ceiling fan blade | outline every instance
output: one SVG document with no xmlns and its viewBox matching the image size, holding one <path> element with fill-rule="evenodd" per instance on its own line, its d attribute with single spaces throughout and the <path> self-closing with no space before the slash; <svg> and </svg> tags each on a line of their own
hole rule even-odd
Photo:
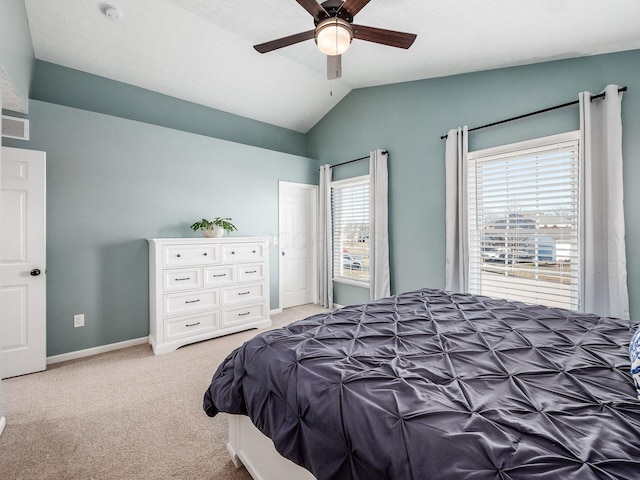
<svg viewBox="0 0 640 480">
<path fill-rule="evenodd" d="M 296 0 L 302 7 L 316 19 L 322 19 L 327 17 L 326 11 L 324 9 L 320 4 L 318 4 L 316 0 Z"/>
<path fill-rule="evenodd" d="M 341 65 L 341 55 L 327 55 L 327 79 L 330 80 L 341 78 L 342 74 Z"/>
<path fill-rule="evenodd" d="M 266 53 L 281 48 L 305 41 L 314 38 L 315 30 L 311 30 L 309 31 L 300 33 L 278 39 L 253 46 L 260 53 Z"/>
<path fill-rule="evenodd" d="M 346 0 L 344 4 L 342 5 L 341 9 L 346 10 L 353 16 L 354 16 L 363 8 L 368 4 L 370 0 Z"/>
<path fill-rule="evenodd" d="M 401 32 L 388 30 L 372 27 L 357 25 L 352 25 L 353 31 L 353 37 L 358 39 L 394 47 L 408 49 L 416 39 L 417 35 Z"/>
</svg>

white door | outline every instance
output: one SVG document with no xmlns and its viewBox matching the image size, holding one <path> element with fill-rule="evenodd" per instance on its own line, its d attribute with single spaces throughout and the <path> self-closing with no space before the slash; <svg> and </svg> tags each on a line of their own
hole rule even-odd
<svg viewBox="0 0 640 480">
<path fill-rule="evenodd" d="M 45 152 L 2 147 L 1 185 L 2 196 L 1 211 L 1 278 L 0 291 L 2 296 L 0 321 L 1 335 L 0 372 L 3 379 L 46 369 L 46 334 L 45 227 Z"/>
<path fill-rule="evenodd" d="M 284 308 L 317 302 L 316 288 L 316 237 L 315 233 L 317 196 L 317 186 L 285 182 L 279 182 L 279 237 L 280 259 L 279 264 L 280 308 Z"/>
</svg>

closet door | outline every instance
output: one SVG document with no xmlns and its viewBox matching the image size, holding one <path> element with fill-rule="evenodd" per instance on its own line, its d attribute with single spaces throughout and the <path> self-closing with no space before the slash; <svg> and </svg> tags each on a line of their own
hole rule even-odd
<svg viewBox="0 0 640 480">
<path fill-rule="evenodd" d="M 280 308 L 285 308 L 317 302 L 316 259 L 315 229 L 317 201 L 317 186 L 284 182 L 279 182 L 279 244 Z"/>
</svg>

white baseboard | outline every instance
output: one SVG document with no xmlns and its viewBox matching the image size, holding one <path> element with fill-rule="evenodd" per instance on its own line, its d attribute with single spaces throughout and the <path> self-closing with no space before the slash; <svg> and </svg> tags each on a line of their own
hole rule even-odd
<svg viewBox="0 0 640 480">
<path fill-rule="evenodd" d="M 6 420 L 4 416 L 3 416 L 1 417 L 0 418 L 0 435 L 1 435 L 6 425 Z"/>
<path fill-rule="evenodd" d="M 334 303 L 333 306 L 333 308 L 337 309 L 344 308 L 344 305 L 342 305 Z"/>
<path fill-rule="evenodd" d="M 270 310 L 270 315 L 274 315 L 282 313 L 282 308 L 277 308 L 279 309 Z"/>
<path fill-rule="evenodd" d="M 141 338 L 90 348 L 58 355 L 47 357 L 46 361 L 47 365 L 95 355 L 111 351 L 130 347 L 148 343 L 148 337 L 141 337 Z"/>
</svg>

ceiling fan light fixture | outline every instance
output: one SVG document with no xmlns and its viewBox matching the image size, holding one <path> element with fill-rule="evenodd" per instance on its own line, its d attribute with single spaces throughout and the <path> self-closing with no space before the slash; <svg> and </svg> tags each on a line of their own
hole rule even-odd
<svg viewBox="0 0 640 480">
<path fill-rule="evenodd" d="M 315 32 L 315 41 L 320 51 L 326 55 L 340 55 L 346 51 L 349 47 L 353 38 L 353 31 L 351 25 L 346 21 L 336 17 L 324 20 L 317 25 Z"/>
</svg>

